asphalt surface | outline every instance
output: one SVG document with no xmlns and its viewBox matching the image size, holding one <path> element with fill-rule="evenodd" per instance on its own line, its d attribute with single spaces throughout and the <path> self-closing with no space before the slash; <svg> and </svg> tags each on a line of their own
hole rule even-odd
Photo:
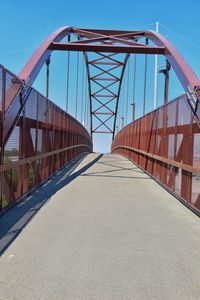
<svg viewBox="0 0 200 300">
<path fill-rule="evenodd" d="M 40 300 L 52 299 L 58 300 L 67 299 L 94 300 L 165 299 L 183 300 L 200 299 L 200 219 L 128 160 L 118 155 L 109 155 L 89 154 L 70 174 L 64 169 L 38 190 L 30 196 L 35 204 L 29 207 L 28 213 L 35 211 L 31 218 L 20 229 L 20 233 L 4 251 L 0 259 L 0 300 L 6 300 Z M 8 228 L 3 237 L 12 234 L 13 227 Z M 18 207 L 12 209 L 13 218 Z M 6 214 L 2 220 L 6 221 Z"/>
</svg>

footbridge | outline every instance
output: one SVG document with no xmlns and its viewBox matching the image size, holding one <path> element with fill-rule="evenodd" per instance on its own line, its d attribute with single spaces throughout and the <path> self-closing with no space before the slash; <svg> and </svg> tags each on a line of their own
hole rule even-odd
<svg viewBox="0 0 200 300">
<path fill-rule="evenodd" d="M 17 76 L 0 64 L 0 273 L 0 300 L 17 299 L 199 299 L 200 289 L 199 253 L 200 245 L 200 103 L 200 81 L 187 63 L 173 45 L 158 32 L 150 31 L 90 29 L 71 27 L 62 27 L 51 34 L 38 48 Z M 55 52 L 66 52 L 66 88 L 65 108 L 58 107 L 56 98 L 50 100 L 51 64 Z M 94 152 L 99 136 L 110 137 L 110 153 L 104 154 Z M 44 88 L 45 95 L 34 86 L 41 72 L 45 72 Z M 178 86 L 181 93 L 175 94 L 172 87 Z"/>
</svg>

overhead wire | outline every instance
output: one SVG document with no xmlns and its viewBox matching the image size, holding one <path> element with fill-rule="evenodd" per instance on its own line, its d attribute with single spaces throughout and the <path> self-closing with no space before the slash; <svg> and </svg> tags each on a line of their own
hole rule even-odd
<svg viewBox="0 0 200 300">
<path fill-rule="evenodd" d="M 179 38 L 192 45 L 192 46 L 197 48 L 200 49 L 200 45 L 199 45 L 188 39 L 180 34 L 176 32 L 170 28 L 160 23 L 159 22 L 159 26 L 160 26 L 166 30 L 170 32 Z"/>
</svg>

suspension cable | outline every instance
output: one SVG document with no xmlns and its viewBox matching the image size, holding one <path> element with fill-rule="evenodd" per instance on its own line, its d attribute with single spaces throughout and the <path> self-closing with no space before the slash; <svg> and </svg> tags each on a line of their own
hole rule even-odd
<svg viewBox="0 0 200 300">
<path fill-rule="evenodd" d="M 121 109 L 121 115 L 122 113 L 121 118 L 121 128 L 125 127 L 124 126 L 124 104 L 125 90 L 125 75 L 124 73 L 123 84 L 122 94 Z"/>
<path fill-rule="evenodd" d="M 148 57 L 146 53 L 145 55 L 145 59 L 144 74 L 144 91 L 143 106 L 143 115 L 145 114 L 146 104 L 146 91 L 147 75 L 147 67 Z M 145 44 L 148 45 L 148 39 L 146 38 Z"/>
<path fill-rule="evenodd" d="M 136 120 L 135 119 L 135 103 L 136 87 L 136 79 L 137 63 L 137 57 L 135 53 L 134 55 L 134 60 L 133 75 L 133 96 L 132 111 L 132 121 Z"/>
<path fill-rule="evenodd" d="M 85 84 L 85 88 L 84 103 L 85 101 L 84 110 L 84 125 L 87 129 L 87 74 L 85 71 L 85 82 L 84 86 Z"/>
<path fill-rule="evenodd" d="M 89 95 L 88 93 L 86 98 L 87 100 L 87 118 L 88 126 L 88 130 L 90 133 L 92 129 L 91 126 L 91 120 L 92 116 L 90 114 L 90 100 Z M 88 82 L 87 85 L 89 84 Z"/>
<path fill-rule="evenodd" d="M 128 108 L 129 94 L 129 84 L 130 70 L 130 57 L 129 55 L 128 64 L 128 68 L 127 73 L 128 71 L 127 76 L 127 93 L 126 97 L 127 95 L 126 100 L 126 121 L 125 123 L 127 126 L 128 122 Z"/>
<path fill-rule="evenodd" d="M 70 51 L 68 51 L 67 60 L 67 72 L 66 87 L 66 111 L 68 114 L 68 108 L 69 102 L 68 104 L 69 100 L 69 77 L 70 61 Z M 71 38 L 69 34 L 68 36 L 68 42 L 70 42 L 70 38 Z"/>
<path fill-rule="evenodd" d="M 83 53 L 82 60 L 82 88 L 81 103 L 80 107 L 81 113 L 80 121 L 82 124 L 83 118 L 84 102 L 83 104 L 84 100 L 84 55 Z"/>
<path fill-rule="evenodd" d="M 120 127 L 120 117 L 121 109 L 120 111 L 121 106 L 120 108 L 121 104 L 121 92 L 120 94 L 118 106 L 117 117 L 117 131 L 119 131 Z"/>
<path fill-rule="evenodd" d="M 77 63 L 76 78 L 76 96 L 75 111 L 75 117 L 77 120 L 78 112 L 78 97 L 79 81 L 79 50 L 77 53 Z"/>
</svg>

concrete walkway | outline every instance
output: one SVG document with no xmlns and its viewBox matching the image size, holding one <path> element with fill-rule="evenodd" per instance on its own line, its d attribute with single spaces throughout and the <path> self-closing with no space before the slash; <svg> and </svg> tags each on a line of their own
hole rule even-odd
<svg viewBox="0 0 200 300">
<path fill-rule="evenodd" d="M 164 300 L 168 299 L 181 300 L 200 299 L 200 219 L 186 208 L 133 164 L 121 156 L 115 155 L 105 155 L 97 158 L 98 154 L 91 154 L 83 160 L 70 176 L 64 169 L 30 197 L 42 197 L 44 190 L 47 195 L 52 195 L 38 211 L 0 258 L 0 300 L 44 300 L 48 299 L 57 300 L 83 300 L 124 300 L 139 299 L 144 300 L 155 299 Z"/>
</svg>

